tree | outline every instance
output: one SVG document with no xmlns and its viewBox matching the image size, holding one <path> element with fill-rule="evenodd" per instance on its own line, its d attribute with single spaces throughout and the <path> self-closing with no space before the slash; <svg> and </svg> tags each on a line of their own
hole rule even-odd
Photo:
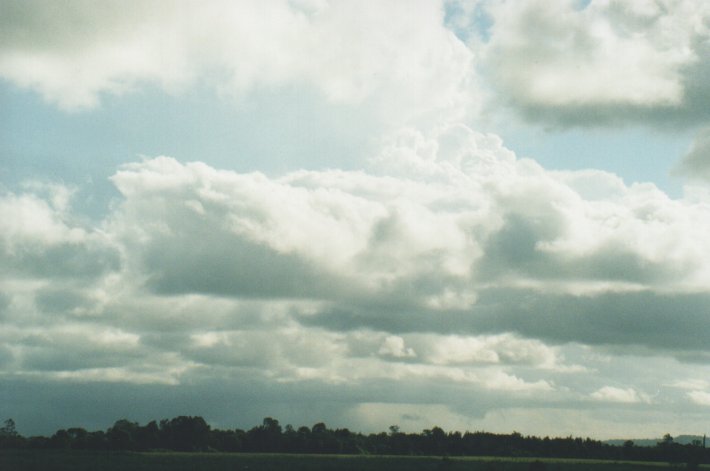
<svg viewBox="0 0 710 471">
<path fill-rule="evenodd" d="M 16 424 L 12 418 L 9 418 L 4 421 L 4 425 L 0 429 L 0 436 L 7 437 L 14 437 L 18 436 L 16 429 Z"/>
<path fill-rule="evenodd" d="M 4 421 L 3 427 L 0 427 L 0 448 L 19 448 L 23 447 L 25 443 L 25 439 L 18 434 L 14 420 L 9 418 Z"/>
<path fill-rule="evenodd" d="M 137 449 L 137 445 L 136 441 L 137 437 L 137 432 L 140 427 L 138 423 L 132 422 L 125 419 L 117 420 L 112 427 L 108 429 L 106 436 L 110 448 L 121 450 L 133 450 Z"/>
<path fill-rule="evenodd" d="M 148 450 L 160 448 L 160 430 L 156 422 L 157 421 L 151 421 L 146 425 L 137 429 L 135 434 L 138 449 L 143 450 Z"/>
<path fill-rule="evenodd" d="M 280 449 L 282 438 L 282 428 L 279 421 L 270 417 L 265 417 L 262 422 L 262 431 L 261 438 L 263 442 L 263 448 L 269 451 L 276 451 Z"/>
<path fill-rule="evenodd" d="M 622 452 L 622 456 L 626 459 L 632 459 L 636 457 L 635 443 L 631 440 L 627 440 L 623 443 Z"/>
<path fill-rule="evenodd" d="M 160 423 L 160 430 L 166 442 L 168 448 L 179 451 L 205 451 L 208 447 L 210 436 L 210 427 L 202 417 L 181 416 L 170 420 L 162 420 Z"/>
<path fill-rule="evenodd" d="M 88 433 L 84 428 L 74 427 L 67 429 L 67 433 L 69 437 L 70 441 L 70 447 L 74 449 L 87 449 L 87 443 Z"/>
</svg>

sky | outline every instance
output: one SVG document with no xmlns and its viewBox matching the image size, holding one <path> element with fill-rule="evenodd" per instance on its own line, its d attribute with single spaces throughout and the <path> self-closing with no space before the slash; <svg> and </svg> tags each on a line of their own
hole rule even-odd
<svg viewBox="0 0 710 471">
<path fill-rule="evenodd" d="M 396 424 L 405 432 L 429 428 L 607 439 L 710 433 L 710 3 L 700 0 L 395 0 L 379 2 L 311 0 L 229 1 L 0 0 L 0 419 L 13 418 L 20 434 L 50 434 L 59 428 L 105 429 L 121 418 L 140 422 L 183 415 L 201 415 L 215 428 L 250 428 L 268 416 L 296 426 L 318 423 L 370 433 Z"/>
</svg>

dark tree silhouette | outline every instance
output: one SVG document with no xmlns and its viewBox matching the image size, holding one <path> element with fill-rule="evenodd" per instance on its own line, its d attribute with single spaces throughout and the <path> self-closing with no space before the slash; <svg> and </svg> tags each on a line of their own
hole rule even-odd
<svg viewBox="0 0 710 471">
<path fill-rule="evenodd" d="M 210 434 L 210 427 L 202 417 L 181 416 L 170 420 L 164 420 L 160 422 L 160 428 L 163 441 L 167 448 L 180 451 L 204 451 L 208 449 Z"/>
<path fill-rule="evenodd" d="M 490 456 L 530 458 L 530 471 L 543 471 L 546 464 L 537 458 L 556 457 L 619 460 L 655 461 L 687 464 L 687 469 L 698 469 L 699 464 L 710 462 L 710 453 L 699 440 L 686 446 L 678 443 L 668 434 L 653 447 L 636 446 L 631 440 L 616 446 L 589 439 L 571 437 L 559 438 L 524 436 L 516 432 L 509 434 L 495 434 L 484 432 L 447 432 L 436 426 L 418 433 L 404 433 L 395 425 L 389 427 L 389 432 L 362 434 L 345 429 L 329 429 L 322 421 L 310 427 L 286 425 L 283 429 L 277 420 L 271 417 L 264 418 L 261 424 L 249 430 L 213 430 L 202 417 L 180 416 L 143 425 L 124 419 L 117 421 L 105 431 L 90 431 L 77 427 L 59 430 L 49 437 L 23 437 L 17 432 L 14 421 L 8 419 L 0 429 L 0 448 L 119 450 L 143 451 L 148 450 L 252 452 L 378 454 L 460 456 Z M 449 467 L 452 461 L 442 459 L 442 466 Z"/>
</svg>

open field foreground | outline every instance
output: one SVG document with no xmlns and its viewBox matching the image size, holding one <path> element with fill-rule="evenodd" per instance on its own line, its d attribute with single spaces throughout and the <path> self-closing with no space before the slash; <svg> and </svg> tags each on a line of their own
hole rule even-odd
<svg viewBox="0 0 710 471">
<path fill-rule="evenodd" d="M 424 457 L 331 455 L 255 454 L 227 453 L 124 452 L 59 451 L 55 450 L 0 450 L 0 470 L 27 471 L 178 471 L 182 470 L 199 471 L 332 471 L 491 471 L 634 471 L 672 469 L 687 469 L 685 464 L 621 462 L 585 460 L 545 459 L 533 464 L 536 460 L 528 458 L 462 457 L 445 458 L 439 457 Z M 710 469 L 709 465 L 701 465 L 699 469 Z"/>
</svg>

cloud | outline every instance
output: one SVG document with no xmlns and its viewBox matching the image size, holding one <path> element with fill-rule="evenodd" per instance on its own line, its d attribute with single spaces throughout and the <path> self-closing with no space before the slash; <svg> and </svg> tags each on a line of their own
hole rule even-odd
<svg viewBox="0 0 710 471">
<path fill-rule="evenodd" d="M 710 128 L 706 128 L 697 134 L 690 150 L 683 158 L 675 170 L 677 173 L 685 176 L 692 180 L 706 181 L 710 180 Z"/>
<path fill-rule="evenodd" d="M 417 357 L 416 352 L 411 348 L 405 346 L 404 338 L 397 336 L 387 336 L 384 341 L 378 352 L 380 355 L 393 357 L 396 358 L 400 358 Z"/>
<path fill-rule="evenodd" d="M 704 3 L 690 0 L 647 1 L 594 0 L 583 5 L 570 0 L 526 0 L 522 2 L 503 1 L 485 3 L 493 24 L 489 30 L 490 38 L 475 46 L 481 50 L 484 74 L 500 94 L 499 98 L 510 103 L 530 120 L 562 125 L 584 125 L 617 122 L 647 122 L 666 126 L 669 121 L 700 122 L 708 120 L 707 60 L 710 11 Z"/>
<path fill-rule="evenodd" d="M 516 158 L 493 138 L 454 126 L 428 136 L 405 131 L 373 161 L 373 171 L 297 171 L 278 178 L 216 170 L 201 163 L 185 164 L 163 157 L 123 166 L 112 179 L 124 197 L 104 229 L 125 248 L 124 264 L 144 279 L 145 286 L 158 295 L 216 295 L 242 299 L 297 299 L 314 303 L 294 310 L 301 325 L 326 327 L 331 330 L 370 328 L 400 334 L 410 332 L 517 334 L 557 342 L 579 342 L 597 345 L 639 345 L 666 350 L 705 350 L 703 333 L 710 318 L 707 314 L 708 249 L 705 235 L 710 228 L 710 217 L 703 201 L 672 200 L 648 183 L 626 186 L 614 175 L 592 172 L 547 172 L 531 161 Z M 601 189 L 611 188 L 616 190 L 603 199 Z"/>
<path fill-rule="evenodd" d="M 99 231 L 84 227 L 80 222 L 72 219 L 69 208 L 69 190 L 56 186 L 52 187 L 46 196 L 41 195 L 48 188 L 35 186 L 35 190 L 29 189 L 26 193 L 18 194 L 7 192 L 0 194 L 0 258 L 3 262 L 0 272 L 59 279 L 70 277 L 93 277 L 117 268 L 119 261 L 118 254 L 106 236 Z"/>
<path fill-rule="evenodd" d="M 672 383 L 670 386 L 682 389 L 696 390 L 701 389 L 705 389 L 710 387 L 710 383 L 706 380 L 700 379 L 685 379 L 681 380 L 678 380 Z"/>
<path fill-rule="evenodd" d="M 497 364 L 510 365 L 529 365 L 539 368 L 553 368 L 558 366 L 559 359 L 556 351 L 540 342 L 532 340 L 518 338 L 509 334 L 495 335 L 464 336 L 459 335 L 411 335 L 407 336 L 409 343 L 415 347 L 425 361 L 438 365 L 493 365 Z"/>
<path fill-rule="evenodd" d="M 132 93 L 153 86 L 175 95 L 195 87 L 205 87 L 235 99 L 235 104 L 255 90 L 298 88 L 317 95 L 335 108 L 343 106 L 369 110 L 368 115 L 385 124 L 452 121 L 477 115 L 487 95 L 491 110 L 506 102 L 532 121 L 558 125 L 596 125 L 621 122 L 648 123 L 660 126 L 697 124 L 708 121 L 710 70 L 707 64 L 710 8 L 694 0 L 596 0 L 583 4 L 570 0 L 543 0 L 467 2 L 388 2 L 364 9 L 356 2 L 239 2 L 213 0 L 199 7 L 191 2 L 170 3 L 152 0 L 127 8 L 115 0 L 98 5 L 82 0 L 63 5 L 44 0 L 21 2 L 5 1 L 0 53 L 0 75 L 13 84 L 36 91 L 48 101 L 66 110 L 87 110 L 100 105 L 102 97 Z"/>
<path fill-rule="evenodd" d="M 122 2 L 111 1 L 100 4 L 83 1 L 60 5 L 44 0 L 24 2 L 5 1 L 0 53 L 0 76 L 20 86 L 39 92 L 46 100 L 68 111 L 95 108 L 104 95 L 131 93 L 144 86 L 157 86 L 174 95 L 195 84 L 204 84 L 220 93 L 238 98 L 259 87 L 273 88 L 305 85 L 316 89 L 327 101 L 338 105 L 371 107 L 386 121 L 453 113 L 471 94 L 471 52 L 442 25 L 443 9 L 437 2 L 388 2 L 364 9 L 356 2 L 232 2 L 213 0 L 205 4 L 151 0 L 126 8 Z"/>
<path fill-rule="evenodd" d="M 703 406 L 710 406 L 710 393 L 703 391 L 691 391 L 687 393 L 687 395 L 693 403 Z"/>
<path fill-rule="evenodd" d="M 594 435 L 611 423 L 619 430 L 648 430 L 649 420 L 679 428 L 703 421 L 675 413 L 706 404 L 706 378 L 710 321 L 710 194 L 697 185 L 675 200 L 651 184 L 626 184 L 619 176 L 599 170 L 549 171 L 507 149 L 500 138 L 456 123 L 479 107 L 482 86 L 490 87 L 491 105 L 506 102 L 532 119 L 554 124 L 605 124 L 610 122 L 699 123 L 708 118 L 707 10 L 691 1 L 494 2 L 388 2 L 363 9 L 358 2 L 209 2 L 205 5 L 156 1 L 135 4 L 30 2 L 4 2 L 0 31 L 0 76 L 67 111 L 90 110 L 123 95 L 155 88 L 172 95 L 205 88 L 248 109 L 268 100 L 269 116 L 294 104 L 310 109 L 267 124 L 274 129 L 298 116 L 320 116 L 301 129 L 313 130 L 340 113 L 349 118 L 333 128 L 345 135 L 365 120 L 370 160 L 362 170 L 295 170 L 279 175 L 223 170 L 199 161 L 210 149 L 195 153 L 192 163 L 163 155 L 121 165 L 110 179 L 118 193 L 100 220 L 89 220 L 75 210 L 73 187 L 31 181 L 0 192 L 0 372 L 4 402 L 16 406 L 15 418 L 38 427 L 67 427 L 54 404 L 65 404 L 83 426 L 105 428 L 119 415 L 140 421 L 177 415 L 203 415 L 218 427 L 251 426 L 267 414 L 298 424 L 329 416 L 328 424 L 371 430 L 403 421 L 412 426 L 509 431 L 527 422 L 530 433 L 577 433 L 580 422 Z M 705 134 L 702 130 L 683 165 L 687 172 L 704 175 Z M 634 404 L 624 416 L 619 405 Z"/>
<path fill-rule="evenodd" d="M 669 366 L 663 385 L 699 374 L 680 360 L 707 356 L 708 305 L 708 204 L 702 195 L 672 201 L 652 185 L 626 185 L 616 176 L 601 172 L 548 172 L 531 160 L 517 158 L 497 137 L 460 126 L 443 126 L 427 133 L 405 128 L 391 138 L 365 171 L 301 170 L 278 176 L 220 170 L 205 164 L 158 157 L 121 165 L 111 179 L 120 194 L 103 220 L 91 224 L 74 213 L 65 189 L 31 185 L 16 193 L 5 192 L 0 199 L 3 259 L 0 343 L 3 378 L 11 382 L 98 383 L 129 384 L 143 392 L 190 385 L 192 392 L 214 385 L 222 394 L 240 381 L 239 393 L 252 398 L 273 387 L 295 396 L 296 403 L 318 389 L 342 418 L 363 403 L 440 404 L 468 418 L 521 404 L 562 408 L 632 398 L 639 407 L 646 407 L 644 359 Z M 665 402 L 687 401 L 686 392 L 668 386 L 662 396 Z M 614 361 L 623 369 L 630 389 L 604 386 L 621 382 Z M 609 364 L 587 352 L 613 356 Z M 259 398 L 260 407 L 282 401 Z M 31 257 L 38 269 L 23 268 Z M 584 375 L 594 370 L 594 382 Z"/>
<path fill-rule="evenodd" d="M 591 394 L 591 397 L 596 400 L 607 402 L 628 403 L 650 402 L 650 398 L 646 395 L 637 391 L 632 388 L 619 388 L 610 386 L 606 386 Z"/>
</svg>

